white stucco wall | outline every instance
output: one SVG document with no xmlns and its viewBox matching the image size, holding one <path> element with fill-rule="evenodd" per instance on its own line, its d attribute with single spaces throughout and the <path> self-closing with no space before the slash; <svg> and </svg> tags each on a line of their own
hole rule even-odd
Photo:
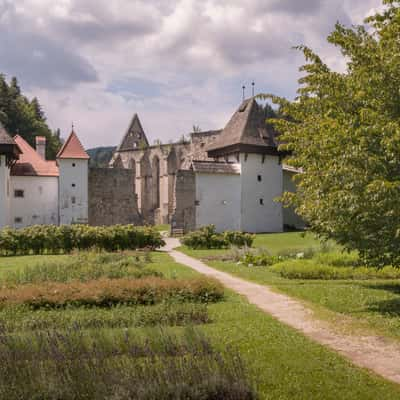
<svg viewBox="0 0 400 400">
<path fill-rule="evenodd" d="M 59 159 L 58 161 L 60 175 L 59 182 L 59 206 L 60 224 L 84 223 L 88 223 L 88 161 L 80 159 Z M 73 197 L 75 200 L 75 204 L 73 204 Z"/>
<path fill-rule="evenodd" d="M 306 225 L 304 221 L 301 217 L 296 214 L 293 208 L 284 208 L 283 211 L 284 225 L 291 228 L 304 229 Z M 296 175 L 296 172 L 288 171 L 283 170 L 283 188 L 284 192 L 289 192 L 296 193 L 296 185 L 292 178 Z"/>
<path fill-rule="evenodd" d="M 221 232 L 228 230 L 240 230 L 241 188 L 241 180 L 240 175 L 216 174 L 208 174 L 196 173 L 196 228 L 212 224 L 216 226 L 217 231 Z"/>
<path fill-rule="evenodd" d="M 54 224 L 58 224 L 58 177 L 11 176 L 11 194 L 12 198 L 11 205 L 11 227 L 20 228 L 32 225 Z M 14 190 L 24 190 L 24 197 L 14 197 Z M 16 222 L 15 218 L 22 218 L 22 222 Z"/>
<path fill-rule="evenodd" d="M 0 229 L 6 226 L 10 226 L 11 221 L 10 204 L 10 171 L 6 164 L 6 155 L 0 155 Z"/>
<path fill-rule="evenodd" d="M 283 215 L 281 203 L 273 201 L 277 198 L 281 196 L 283 192 L 283 178 L 282 167 L 277 156 L 265 155 L 263 160 L 263 155 L 257 154 L 240 154 L 241 172 L 241 187 L 242 191 L 241 202 L 241 231 L 256 233 L 273 232 L 283 232 Z M 260 174 L 262 181 L 257 181 Z M 259 202 L 263 198 L 263 205 Z"/>
</svg>

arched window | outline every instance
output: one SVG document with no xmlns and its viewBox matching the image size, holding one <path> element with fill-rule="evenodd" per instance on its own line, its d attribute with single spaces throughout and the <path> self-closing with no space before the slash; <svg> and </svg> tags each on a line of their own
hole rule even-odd
<svg viewBox="0 0 400 400">
<path fill-rule="evenodd" d="M 155 209 L 160 208 L 160 161 L 158 157 L 154 156 L 152 163 L 152 190 L 153 206 Z"/>
<path fill-rule="evenodd" d="M 131 159 L 129 162 L 129 169 L 131 169 L 133 173 L 133 183 L 132 181 L 133 188 L 133 192 L 136 193 L 136 163 L 134 159 Z"/>
</svg>

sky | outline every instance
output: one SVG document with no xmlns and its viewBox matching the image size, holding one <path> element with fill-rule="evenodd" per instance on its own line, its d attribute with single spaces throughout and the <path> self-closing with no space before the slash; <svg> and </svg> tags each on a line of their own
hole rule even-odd
<svg viewBox="0 0 400 400">
<path fill-rule="evenodd" d="M 72 121 L 77 133 L 86 148 L 119 144 L 133 114 L 138 113 L 150 143 L 157 139 L 166 143 L 192 131 L 194 125 L 204 130 L 223 128 L 242 100 L 242 86 L 246 85 L 246 96 L 251 96 L 251 81 L 255 82 L 255 92 L 270 93 L 292 99 L 298 86 L 299 68 L 304 62 L 303 55 L 292 47 L 303 43 L 312 48 L 334 69 L 344 70 L 345 65 L 340 53 L 325 41 L 337 20 L 346 25 L 362 23 L 363 19 L 381 7 L 382 0 L 0 0 L 0 71 L 8 78 L 16 75 L 25 94 L 39 98 L 52 129 L 60 128 L 64 138 L 70 133 Z"/>
</svg>

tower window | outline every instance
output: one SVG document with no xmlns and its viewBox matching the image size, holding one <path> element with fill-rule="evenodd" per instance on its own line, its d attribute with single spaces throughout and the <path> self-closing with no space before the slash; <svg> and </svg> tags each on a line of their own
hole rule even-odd
<svg viewBox="0 0 400 400">
<path fill-rule="evenodd" d="M 72 187 L 75 188 L 76 186 L 76 184 L 74 183 L 72 183 Z"/>
<path fill-rule="evenodd" d="M 261 182 L 262 181 L 262 177 L 263 176 L 259 175 L 257 177 L 258 182 Z"/>
<path fill-rule="evenodd" d="M 15 217 L 14 219 L 14 223 L 18 224 L 23 222 L 23 221 L 22 217 Z"/>
<path fill-rule="evenodd" d="M 77 165 L 74 163 L 72 163 L 72 167 L 75 167 Z"/>
<path fill-rule="evenodd" d="M 16 189 L 18 190 L 14 190 L 14 197 L 17 198 L 24 198 L 24 190 L 22 190 Z"/>
<path fill-rule="evenodd" d="M 76 204 L 76 199 L 73 195 L 73 197 L 71 197 L 71 202 L 72 204 Z"/>
<path fill-rule="evenodd" d="M 264 200 L 262 197 L 259 201 L 260 203 L 260 205 L 264 205 Z"/>
</svg>

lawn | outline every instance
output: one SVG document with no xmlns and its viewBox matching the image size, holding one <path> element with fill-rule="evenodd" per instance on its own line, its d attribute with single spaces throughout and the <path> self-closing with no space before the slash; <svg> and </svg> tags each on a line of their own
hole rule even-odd
<svg viewBox="0 0 400 400">
<path fill-rule="evenodd" d="M 194 257 L 201 259 L 214 268 L 224 271 L 253 282 L 268 285 L 280 291 L 304 301 L 317 312 L 320 317 L 326 318 L 336 323 L 343 315 L 351 318 L 343 328 L 356 329 L 361 329 L 365 332 L 375 333 L 400 340 L 400 281 L 396 279 L 340 280 L 286 279 L 272 271 L 272 267 L 252 267 L 232 261 L 222 261 L 218 259 L 222 256 L 228 254 L 231 250 L 192 250 L 182 246 L 181 250 Z M 302 235 L 301 233 L 286 233 L 282 234 L 258 235 L 253 246 L 257 248 L 266 248 L 273 255 L 288 249 L 293 249 L 299 251 L 312 247 L 318 247 L 319 243 L 311 234 Z M 322 258 L 330 260 L 334 263 L 341 259 L 351 266 L 351 261 L 355 255 L 341 254 L 338 249 L 334 249 L 331 253 L 321 256 L 317 254 L 314 259 Z"/>
<path fill-rule="evenodd" d="M 23 307 L 3 308 L 0 314 L 0 321 L 9 322 L 8 331 L 28 336 L 34 335 L 37 329 L 57 329 L 61 331 L 69 331 L 78 324 L 89 337 L 96 338 L 104 332 L 106 336 L 115 338 L 112 343 L 119 343 L 118 337 L 129 334 L 132 339 L 139 340 L 157 336 L 161 325 L 164 332 L 184 338 L 188 321 L 196 326 L 196 330 L 203 333 L 217 350 L 232 352 L 238 351 L 249 371 L 260 399 L 334 399 L 338 398 L 353 399 L 387 399 L 400 398 L 400 387 L 354 366 L 335 353 L 313 342 L 265 314 L 234 293 L 227 291 L 225 301 L 208 304 L 165 304 L 146 306 L 130 306 L 122 305 L 110 308 L 76 307 L 33 311 Z M 197 273 L 181 265 L 174 263 L 168 255 L 162 253 L 154 252 L 145 267 L 162 273 L 166 279 L 195 279 L 199 277 Z M 64 262 L 66 257 L 32 257 L 0 258 L 1 277 L 3 281 L 15 267 L 23 272 L 27 265 L 31 268 L 56 261 Z M 43 275 L 46 269 L 42 269 L 40 274 L 24 274 L 33 280 L 42 280 L 48 275 Z M 178 311 L 188 319 L 178 323 L 174 314 L 175 307 L 181 307 Z M 210 321 L 203 320 L 205 307 Z"/>
</svg>

